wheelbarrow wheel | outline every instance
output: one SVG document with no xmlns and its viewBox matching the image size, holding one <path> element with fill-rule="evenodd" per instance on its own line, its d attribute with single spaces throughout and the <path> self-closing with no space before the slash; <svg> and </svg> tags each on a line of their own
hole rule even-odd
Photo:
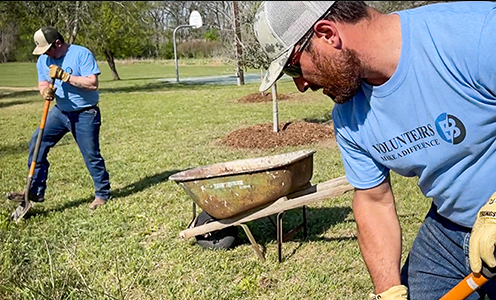
<svg viewBox="0 0 496 300">
<path fill-rule="evenodd" d="M 211 249 L 228 249 L 232 247 L 237 237 L 238 233 L 238 229 L 236 226 L 232 226 L 219 230 L 210 232 L 203 235 L 199 235 L 195 236 L 196 240 L 196 243 L 204 248 Z M 217 220 L 213 217 L 204 211 L 202 211 L 198 216 L 195 221 L 194 226 L 196 227 Z"/>
</svg>

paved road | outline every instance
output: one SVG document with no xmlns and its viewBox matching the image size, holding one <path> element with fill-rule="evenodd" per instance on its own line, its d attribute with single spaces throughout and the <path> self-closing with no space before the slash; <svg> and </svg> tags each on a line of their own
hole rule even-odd
<svg viewBox="0 0 496 300">
<path fill-rule="evenodd" d="M 225 85 L 233 84 L 237 84 L 237 79 L 235 75 L 221 75 L 217 76 L 190 77 L 183 78 L 179 77 L 179 82 L 186 84 L 227 84 Z M 260 83 L 260 74 L 244 74 L 244 80 L 245 84 L 252 83 Z M 176 83 L 176 78 L 165 78 L 157 80 L 170 83 Z M 285 76 L 280 80 L 290 80 L 290 77 Z"/>
</svg>

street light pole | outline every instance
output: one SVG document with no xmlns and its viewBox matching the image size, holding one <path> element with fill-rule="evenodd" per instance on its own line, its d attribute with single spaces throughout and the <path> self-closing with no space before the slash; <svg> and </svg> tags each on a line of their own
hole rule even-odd
<svg viewBox="0 0 496 300">
<path fill-rule="evenodd" d="M 176 82 L 179 83 L 179 78 L 178 61 L 177 54 L 176 37 L 175 39 L 176 32 L 179 28 L 192 27 L 193 29 L 197 29 L 204 25 L 203 24 L 201 16 L 198 11 L 192 11 L 189 18 L 189 25 L 180 25 L 174 29 L 173 34 L 173 42 L 174 50 L 175 64 Z"/>
<path fill-rule="evenodd" d="M 174 50 L 175 64 L 176 82 L 179 83 L 179 75 L 178 64 L 177 51 L 176 40 L 175 35 L 176 37 L 176 31 L 180 28 L 189 27 L 193 27 L 190 25 L 181 25 L 177 27 L 176 27 L 173 32 L 173 42 Z"/>
</svg>

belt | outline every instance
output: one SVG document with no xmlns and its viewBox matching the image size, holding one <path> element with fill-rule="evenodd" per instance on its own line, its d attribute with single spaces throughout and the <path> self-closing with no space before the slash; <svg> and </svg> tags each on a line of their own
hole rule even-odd
<svg viewBox="0 0 496 300">
<path fill-rule="evenodd" d="M 429 215 L 440 223 L 443 224 L 444 227 L 462 231 L 466 232 L 470 232 L 472 228 L 465 227 L 457 224 L 452 221 L 441 215 L 437 212 L 437 207 L 433 202 L 428 213 L 428 215 Z"/>
<path fill-rule="evenodd" d="M 71 111 L 64 111 L 59 108 L 60 111 L 65 114 L 72 113 L 79 113 L 89 110 L 93 109 L 97 109 L 98 107 L 98 105 L 94 105 L 92 106 L 83 108 L 79 110 Z"/>
</svg>

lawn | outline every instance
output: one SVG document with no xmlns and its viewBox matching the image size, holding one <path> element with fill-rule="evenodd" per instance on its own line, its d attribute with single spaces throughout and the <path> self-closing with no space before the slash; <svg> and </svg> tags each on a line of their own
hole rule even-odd
<svg viewBox="0 0 496 300">
<path fill-rule="evenodd" d="M 100 105 L 102 113 L 101 148 L 111 179 L 113 198 L 108 204 L 94 211 L 87 209 L 94 192 L 91 180 L 72 136 L 68 135 L 49 153 L 50 169 L 46 201 L 33 207 L 25 219 L 13 224 L 8 218 L 16 206 L 6 200 L 0 202 L 0 299 L 364 299 L 373 288 L 360 253 L 355 235 L 356 227 L 350 206 L 352 193 L 320 201 L 307 207 L 308 239 L 303 239 L 300 233 L 283 244 L 283 262 L 278 264 L 275 226 L 266 218 L 247 223 L 257 241 L 265 248 L 266 261 L 259 261 L 242 229 L 236 247 L 228 250 L 211 250 L 202 248 L 192 240 L 184 241 L 179 236 L 191 219 L 193 200 L 169 176 L 185 169 L 220 162 L 278 154 L 307 149 L 315 150 L 312 183 L 316 184 L 345 175 L 337 148 L 324 144 L 254 150 L 229 148 L 220 142 L 231 130 L 272 121 L 272 103 L 236 103 L 237 99 L 258 91 L 258 84 L 234 85 L 204 85 L 165 83 L 159 79 L 176 77 L 173 62 L 142 62 L 118 62 L 117 67 L 122 81 L 113 81 L 107 65 L 100 62 Z M 43 109 L 43 99 L 34 89 L 37 83 L 34 63 L 0 63 L 0 190 L 1 194 L 24 188 L 28 171 L 26 163 L 30 135 L 38 127 Z M 404 237 L 404 254 L 408 250 L 430 204 L 419 192 L 414 180 L 392 175 Z M 332 102 L 319 92 L 309 92 L 304 101 L 283 101 L 279 103 L 279 121 L 325 118 L 332 107 Z M 190 61 L 180 66 L 181 76 L 204 76 L 232 74 L 234 67 L 217 63 Z M 288 211 L 283 220 L 288 227 L 300 221 L 299 210 Z M 278 93 L 298 92 L 290 81 L 278 83 Z"/>
</svg>

